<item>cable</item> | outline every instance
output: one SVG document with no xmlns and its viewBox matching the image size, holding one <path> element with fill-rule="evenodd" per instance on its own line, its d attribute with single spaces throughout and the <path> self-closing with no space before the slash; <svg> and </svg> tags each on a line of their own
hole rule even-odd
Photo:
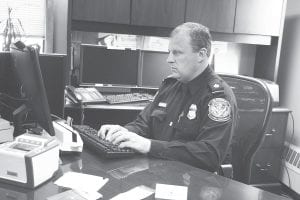
<svg viewBox="0 0 300 200">
<path fill-rule="evenodd" d="M 288 184 L 289 188 L 291 188 L 291 181 L 289 172 L 287 167 L 285 163 L 284 165 L 284 168 L 287 174 L 288 178 L 288 182 L 289 186 Z"/>
<path fill-rule="evenodd" d="M 56 115 L 51 113 L 51 117 L 54 118 L 56 119 L 54 120 L 62 119 L 62 118 Z"/>
<path fill-rule="evenodd" d="M 83 125 L 84 124 L 85 114 L 85 104 L 81 102 L 80 103 L 80 116 L 81 114 L 80 119 L 80 124 Z"/>
<path fill-rule="evenodd" d="M 292 120 L 292 135 L 289 142 L 289 146 L 292 142 L 294 137 L 294 118 L 292 112 L 292 111 L 288 114 L 291 116 Z"/>
<path fill-rule="evenodd" d="M 291 116 L 292 122 L 292 134 L 289 141 L 288 140 L 288 144 L 287 147 L 288 145 L 287 155 L 289 150 L 290 150 L 290 146 L 293 140 L 294 136 L 294 118 L 291 110 L 289 113 L 289 116 Z M 285 163 L 284 166 L 284 168 L 287 174 L 288 178 L 289 189 L 290 187 L 291 189 L 291 181 L 289 172 L 287 167 Z M 283 158 L 284 160 L 284 162 L 288 162 L 289 161 L 285 159 L 287 158 Z"/>
<path fill-rule="evenodd" d="M 15 110 L 15 108 L 11 106 L 10 106 L 2 101 L 0 101 L 0 104 L 6 107 L 7 108 L 12 109 L 10 110 Z"/>
<path fill-rule="evenodd" d="M 0 91 L 0 98 L 1 96 L 2 95 L 16 101 L 26 101 L 29 99 L 27 98 L 19 98 L 13 97 L 5 93 L 1 93 Z"/>
</svg>

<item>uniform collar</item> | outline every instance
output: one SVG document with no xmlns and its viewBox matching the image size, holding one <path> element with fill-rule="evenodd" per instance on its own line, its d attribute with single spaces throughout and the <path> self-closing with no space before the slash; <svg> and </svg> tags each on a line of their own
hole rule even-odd
<svg viewBox="0 0 300 200">
<path fill-rule="evenodd" d="M 207 85 L 209 79 L 209 75 L 213 73 L 213 70 L 212 70 L 209 65 L 202 73 L 192 80 L 186 84 L 185 84 L 187 87 L 190 93 L 193 95 L 197 92 L 197 90 L 201 89 Z"/>
</svg>

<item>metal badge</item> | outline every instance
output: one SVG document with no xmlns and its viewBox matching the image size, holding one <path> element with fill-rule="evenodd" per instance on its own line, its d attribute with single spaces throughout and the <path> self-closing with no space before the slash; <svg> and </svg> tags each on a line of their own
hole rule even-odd
<svg viewBox="0 0 300 200">
<path fill-rule="evenodd" d="M 215 88 L 219 88 L 221 86 L 217 83 L 216 83 L 212 86 Z"/>
<path fill-rule="evenodd" d="M 197 108 L 196 104 L 191 104 L 191 105 L 188 112 L 187 117 L 188 119 L 192 120 L 196 118 L 196 114 Z"/>
<path fill-rule="evenodd" d="M 228 121 L 231 117 L 231 106 L 229 102 L 226 99 L 222 98 L 215 98 L 211 100 L 210 101 L 208 104 L 209 108 L 208 117 L 213 120 L 215 121 L 222 122 Z"/>
</svg>

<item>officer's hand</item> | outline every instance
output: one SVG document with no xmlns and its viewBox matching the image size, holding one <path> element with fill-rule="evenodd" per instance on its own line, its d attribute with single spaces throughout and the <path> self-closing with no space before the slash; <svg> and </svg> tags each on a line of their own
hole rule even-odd
<svg viewBox="0 0 300 200">
<path fill-rule="evenodd" d="M 116 132 L 121 131 L 128 131 L 127 129 L 119 125 L 115 125 L 107 124 L 106 125 L 102 125 L 99 131 L 98 132 L 98 136 L 99 136 L 103 139 L 110 141 L 111 141 L 112 134 L 113 136 Z"/>
<path fill-rule="evenodd" d="M 145 154 L 149 152 L 150 150 L 151 144 L 151 140 L 143 137 L 135 133 L 127 131 L 119 131 L 117 132 L 111 136 L 111 142 L 114 144 L 119 144 L 119 147 L 122 148 L 130 148 L 135 150 L 141 153 Z"/>
</svg>

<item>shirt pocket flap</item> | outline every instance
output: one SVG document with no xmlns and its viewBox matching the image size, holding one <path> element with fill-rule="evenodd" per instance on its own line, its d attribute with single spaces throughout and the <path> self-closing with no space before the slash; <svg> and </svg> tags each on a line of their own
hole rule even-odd
<svg viewBox="0 0 300 200">
<path fill-rule="evenodd" d="M 166 117 L 167 114 L 166 111 L 158 109 L 157 109 L 153 110 L 153 112 L 151 113 L 151 117 L 156 118 L 160 121 L 163 121 Z"/>
</svg>

